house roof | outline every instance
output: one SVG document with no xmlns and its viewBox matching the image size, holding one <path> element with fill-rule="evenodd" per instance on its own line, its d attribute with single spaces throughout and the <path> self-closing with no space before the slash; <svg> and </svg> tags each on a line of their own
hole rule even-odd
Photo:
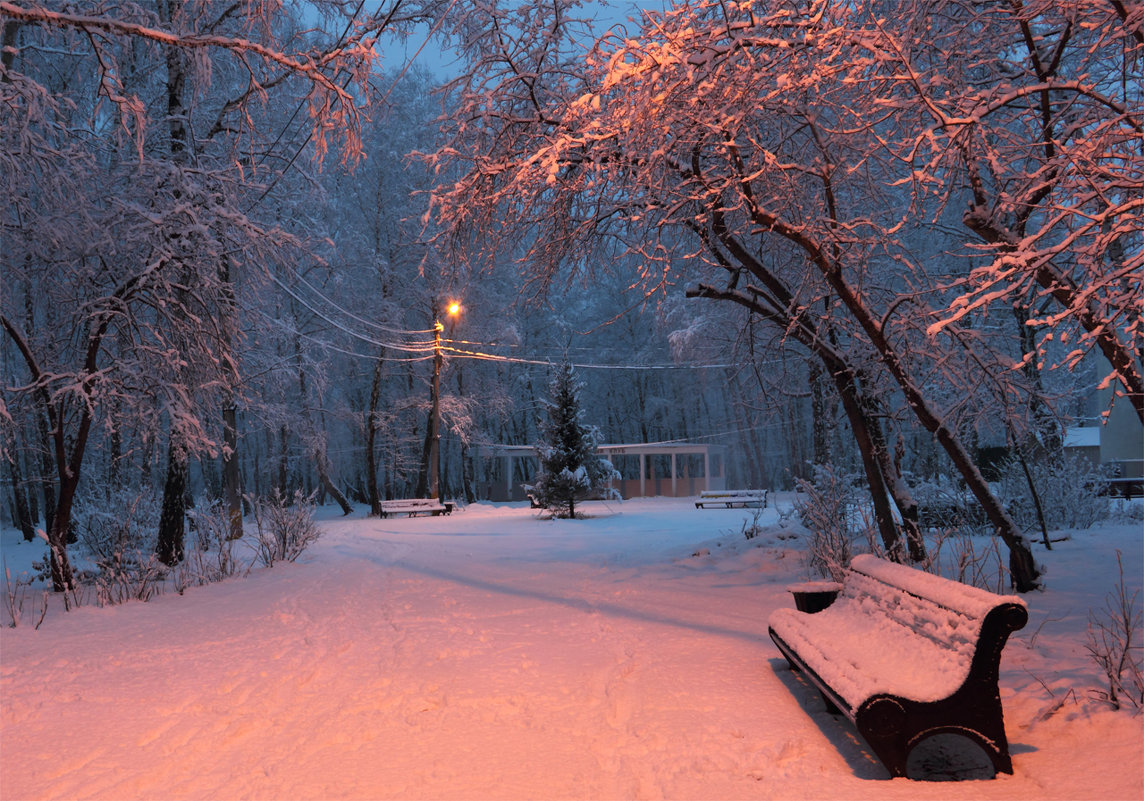
<svg viewBox="0 0 1144 801">
<path fill-rule="evenodd" d="M 1071 447 L 1075 448 L 1086 447 L 1100 447 L 1100 427 L 1093 426 L 1091 427 L 1076 427 L 1066 429 L 1064 443 L 1065 448 Z"/>
</svg>

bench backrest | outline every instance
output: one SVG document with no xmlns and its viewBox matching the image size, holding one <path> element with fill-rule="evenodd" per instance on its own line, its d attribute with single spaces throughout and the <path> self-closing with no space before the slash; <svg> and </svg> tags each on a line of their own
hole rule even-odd
<svg viewBox="0 0 1144 801">
<path fill-rule="evenodd" d="M 881 616 L 953 652 L 965 675 L 971 672 L 995 673 L 1001 648 L 1010 631 L 1021 628 L 1027 619 L 1027 610 L 1022 600 L 1015 596 L 1003 596 L 869 555 L 854 556 L 843 585 L 842 595 L 872 615 Z"/>
</svg>

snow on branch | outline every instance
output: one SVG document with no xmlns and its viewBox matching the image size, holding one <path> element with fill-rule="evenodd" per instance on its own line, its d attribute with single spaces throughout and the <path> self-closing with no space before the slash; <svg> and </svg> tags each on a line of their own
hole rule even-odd
<svg viewBox="0 0 1144 801">
<path fill-rule="evenodd" d="M 281 77 L 260 79 L 257 65 L 274 66 L 309 83 L 308 108 L 313 125 L 316 158 L 321 161 L 328 149 L 328 138 L 335 130 L 345 137 L 346 158 L 356 159 L 360 153 L 360 100 L 338 79 L 343 72 L 364 89 L 377 55 L 374 46 L 385 21 L 371 18 L 337 47 L 286 53 L 271 37 L 268 44 L 243 37 L 204 32 L 182 33 L 106 14 L 94 15 L 52 10 L 42 5 L 26 5 L 0 0 L 0 15 L 24 23 L 62 30 L 67 29 L 78 31 L 86 37 L 98 62 L 101 76 L 100 93 L 136 121 L 136 135 L 141 153 L 145 111 L 140 98 L 127 96 L 119 80 L 116 57 L 104 43 L 104 37 L 140 39 L 188 51 L 221 50 L 233 54 L 247 70 L 251 88 L 243 97 L 261 93 L 267 86 L 280 81 Z"/>
</svg>

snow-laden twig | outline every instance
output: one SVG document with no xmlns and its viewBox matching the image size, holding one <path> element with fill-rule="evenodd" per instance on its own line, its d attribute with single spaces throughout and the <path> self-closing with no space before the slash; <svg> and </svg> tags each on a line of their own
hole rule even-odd
<svg viewBox="0 0 1144 801">
<path fill-rule="evenodd" d="M 1094 690 L 1095 696 L 1105 701 L 1115 709 L 1127 705 L 1138 711 L 1144 708 L 1144 661 L 1140 641 L 1143 616 L 1138 602 L 1139 590 L 1129 592 L 1125 586 L 1121 552 L 1117 549 L 1116 554 L 1119 573 L 1118 582 L 1105 598 L 1105 605 L 1102 609 L 1090 611 L 1086 649 L 1103 672 L 1107 682 L 1107 690 Z"/>
</svg>

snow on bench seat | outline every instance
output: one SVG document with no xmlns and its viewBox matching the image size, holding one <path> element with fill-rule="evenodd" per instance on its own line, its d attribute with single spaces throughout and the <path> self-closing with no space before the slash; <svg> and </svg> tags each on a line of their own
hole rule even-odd
<svg viewBox="0 0 1144 801">
<path fill-rule="evenodd" d="M 405 514 L 410 517 L 419 514 L 430 514 L 434 515 L 451 514 L 453 507 L 453 502 L 442 502 L 435 499 L 410 499 L 388 500 L 380 502 L 380 512 L 382 517 L 394 514 Z"/>
<path fill-rule="evenodd" d="M 810 615 L 793 609 L 777 609 L 769 619 L 770 634 L 791 665 L 818 686 L 829 706 L 845 713 L 874 748 L 894 775 L 905 775 L 905 761 L 911 748 L 935 730 L 966 729 L 985 748 L 998 771 L 1011 772 L 997 686 L 1000 652 L 1010 632 L 1024 626 L 1028 613 L 1020 597 L 999 595 L 867 555 L 854 557 L 838 599 L 827 609 Z M 958 708 L 966 705 L 974 707 L 968 714 Z M 890 737 L 886 727 L 901 729 Z"/>
<path fill-rule="evenodd" d="M 699 500 L 695 504 L 696 508 L 705 508 L 709 506 L 721 506 L 725 508 L 756 506 L 766 509 L 768 490 L 735 490 L 701 491 Z"/>
</svg>

